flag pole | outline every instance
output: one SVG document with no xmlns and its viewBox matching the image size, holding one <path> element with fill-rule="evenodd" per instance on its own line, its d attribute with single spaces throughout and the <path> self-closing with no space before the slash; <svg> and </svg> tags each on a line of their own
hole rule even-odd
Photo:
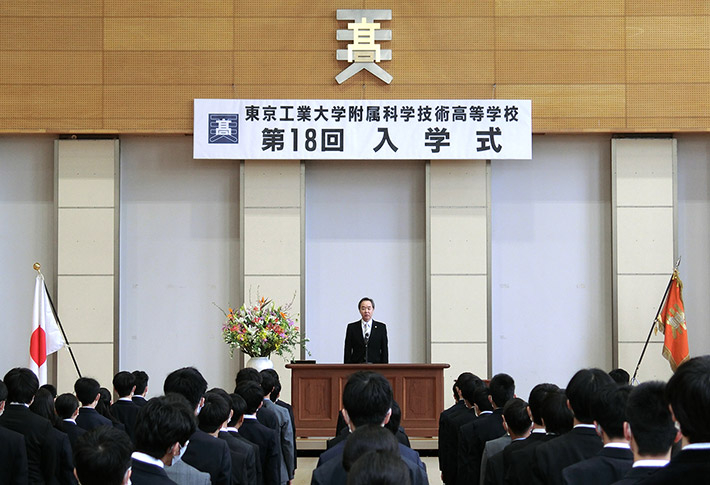
<svg viewBox="0 0 710 485">
<path fill-rule="evenodd" d="M 652 337 L 653 331 L 657 324 L 658 315 L 659 316 L 667 297 L 677 270 L 681 262 L 681 257 L 679 257 L 675 263 L 673 272 L 672 273 L 665 292 L 653 321 L 652 325 L 647 338 L 644 345 L 643 349 L 631 380 L 632 384 L 636 381 L 636 377 L 643 358 L 651 337 Z"/>
<path fill-rule="evenodd" d="M 44 278 L 40 270 L 41 266 L 39 262 L 35 262 L 32 268 L 37 271 L 40 276 L 42 276 L 44 288 L 45 291 L 50 304 L 51 309 L 59 327 L 62 333 L 63 338 L 67 348 L 68 349 L 76 370 L 79 377 L 82 377 L 75 357 L 66 335 L 65 331 L 56 311 L 55 306 L 49 293 L 44 282 Z"/>
</svg>

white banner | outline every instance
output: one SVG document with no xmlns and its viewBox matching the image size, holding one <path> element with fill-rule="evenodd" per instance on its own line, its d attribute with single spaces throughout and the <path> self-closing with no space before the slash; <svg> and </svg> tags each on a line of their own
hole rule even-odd
<svg viewBox="0 0 710 485">
<path fill-rule="evenodd" d="M 194 159 L 407 159 L 532 159 L 531 100 L 262 100 L 194 99 Z"/>
</svg>

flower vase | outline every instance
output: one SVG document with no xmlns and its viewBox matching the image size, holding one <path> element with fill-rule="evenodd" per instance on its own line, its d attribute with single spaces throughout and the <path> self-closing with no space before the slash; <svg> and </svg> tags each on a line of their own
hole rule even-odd
<svg viewBox="0 0 710 485">
<path fill-rule="evenodd" d="M 266 369 L 273 369 L 274 367 L 273 363 L 269 357 L 251 357 L 246 363 L 246 367 L 253 368 L 259 371 L 259 372 Z"/>
</svg>

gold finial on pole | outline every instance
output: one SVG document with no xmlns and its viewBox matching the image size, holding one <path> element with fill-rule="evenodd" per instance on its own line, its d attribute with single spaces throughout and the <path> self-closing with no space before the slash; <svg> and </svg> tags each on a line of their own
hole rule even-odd
<svg viewBox="0 0 710 485">
<path fill-rule="evenodd" d="M 39 274 L 41 266 L 39 262 L 35 262 L 33 266 L 33 269 L 37 271 Z"/>
</svg>

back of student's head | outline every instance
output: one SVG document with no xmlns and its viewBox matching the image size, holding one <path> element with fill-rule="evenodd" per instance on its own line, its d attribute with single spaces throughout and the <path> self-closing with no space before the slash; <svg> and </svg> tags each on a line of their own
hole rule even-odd
<svg viewBox="0 0 710 485">
<path fill-rule="evenodd" d="M 535 385 L 531 391 L 529 396 L 528 405 L 529 406 L 533 421 L 538 425 L 542 425 L 542 403 L 547 395 L 548 393 L 560 390 L 557 385 L 550 383 L 543 383 Z"/>
<path fill-rule="evenodd" d="M 126 433 L 109 426 L 100 426 L 78 437 L 73 449 L 75 468 L 79 481 L 82 485 L 121 485 L 131 464 L 131 454 L 133 450 L 133 446 Z"/>
<path fill-rule="evenodd" d="M 256 382 L 261 385 L 262 378 L 260 372 L 254 368 L 246 367 L 247 368 L 240 369 L 237 374 L 235 380 L 235 389 L 241 382 L 248 381 L 252 381 Z"/>
<path fill-rule="evenodd" d="M 399 455 L 391 452 L 383 451 L 370 451 L 359 458 L 352 466 L 348 475 L 347 481 L 347 485 L 411 485 L 411 478 L 409 469 Z"/>
<path fill-rule="evenodd" d="M 459 392 L 461 389 L 461 384 L 467 380 L 471 380 L 472 379 L 477 378 L 473 373 L 469 372 L 462 372 L 457 378 L 454 382 L 452 389 L 454 399 L 458 400 L 460 396 L 459 397 Z"/>
<path fill-rule="evenodd" d="M 593 410 L 596 398 L 599 392 L 606 386 L 613 386 L 614 382 L 610 376 L 605 371 L 596 368 L 579 370 L 570 380 L 566 389 L 566 394 L 573 412 L 574 416 L 580 423 L 591 424 L 594 419 Z"/>
<path fill-rule="evenodd" d="M 54 425 L 56 425 L 58 420 L 55 410 L 54 400 L 50 392 L 45 389 L 38 389 L 32 404 L 30 404 L 30 410 L 34 413 L 50 421 Z"/>
<path fill-rule="evenodd" d="M 343 390 L 343 405 L 352 423 L 356 427 L 366 424 L 382 424 L 390 410 L 393 397 L 392 389 L 388 380 L 380 374 L 368 371 L 359 371 L 349 376 Z"/>
<path fill-rule="evenodd" d="M 134 375 L 132 373 L 125 371 L 119 371 L 114 377 L 112 382 L 115 389 L 119 397 L 124 397 L 129 396 L 134 389 L 135 384 L 136 380 Z"/>
<path fill-rule="evenodd" d="M 164 393 L 175 393 L 180 394 L 187 399 L 188 402 L 195 410 L 199 404 L 207 389 L 207 382 L 199 371 L 193 367 L 185 367 L 171 372 L 166 378 L 164 382 Z"/>
<path fill-rule="evenodd" d="M 7 387 L 1 379 L 0 381 L 0 403 L 1 403 L 7 400 L 7 393 L 8 395 Z"/>
<path fill-rule="evenodd" d="M 270 400 L 274 402 L 279 399 L 282 388 L 282 386 L 280 383 L 280 381 L 276 381 L 275 385 L 269 397 Z"/>
<path fill-rule="evenodd" d="M 82 405 L 85 406 L 92 404 L 96 399 L 100 391 L 100 385 L 97 380 L 87 377 L 81 377 L 76 380 L 74 386 L 75 394 Z"/>
<path fill-rule="evenodd" d="M 475 394 L 478 389 L 485 387 L 484 382 L 478 377 L 470 373 L 465 373 L 460 375 L 455 384 L 455 389 L 457 388 L 461 393 L 461 397 L 467 401 L 472 406 L 475 402 Z"/>
<path fill-rule="evenodd" d="M 609 372 L 609 375 L 616 384 L 621 386 L 630 384 L 630 377 L 629 373 L 625 370 L 621 368 L 616 368 Z"/>
<path fill-rule="evenodd" d="M 676 430 L 671 413 L 664 396 L 666 384 L 657 380 L 643 383 L 632 389 L 627 401 L 626 410 L 626 419 L 629 424 L 634 440 L 638 447 L 638 451 L 641 455 L 652 456 L 664 455 L 669 451 L 675 439 Z"/>
<path fill-rule="evenodd" d="M 135 391 L 134 391 L 136 395 L 142 395 L 145 391 L 148 385 L 149 377 L 147 373 L 141 370 L 136 370 L 132 372 L 135 380 L 134 384 L 136 387 Z"/>
<path fill-rule="evenodd" d="M 194 432 L 196 427 L 194 411 L 182 397 L 168 396 L 161 396 L 149 400 L 145 406 L 141 407 L 138 413 L 134 430 L 136 450 L 158 459 L 162 458 L 175 443 L 179 443 L 182 447 Z"/>
<path fill-rule="evenodd" d="M 353 463 L 361 456 L 369 451 L 387 451 L 399 454 L 399 445 L 397 440 L 391 432 L 379 425 L 375 424 L 368 424 L 356 428 L 348 437 L 343 451 L 342 464 L 346 471 L 349 471 Z"/>
<path fill-rule="evenodd" d="M 510 375 L 503 373 L 499 373 L 492 378 L 489 385 L 490 394 L 493 401 L 497 407 L 503 407 L 508 401 L 514 397 L 515 393 L 515 384 L 513 379 Z"/>
<path fill-rule="evenodd" d="M 226 400 L 217 392 L 211 391 L 205 394 L 205 400 L 204 405 L 198 416 L 198 425 L 201 430 L 207 433 L 213 433 L 222 427 L 223 424 L 228 420 L 231 409 L 230 403 Z"/>
<path fill-rule="evenodd" d="M 667 383 L 665 394 L 666 400 L 670 403 L 675 417 L 680 425 L 681 433 L 692 443 L 710 442 L 710 386 L 710 355 L 693 358 L 681 365 Z"/>
<path fill-rule="evenodd" d="M 631 390 L 631 386 L 608 386 L 600 390 L 595 401 L 593 412 L 594 419 L 608 436 L 613 439 L 624 438 L 623 424 L 626 419 L 626 404 Z"/>
<path fill-rule="evenodd" d="M 49 392 L 53 399 L 57 397 L 57 390 L 55 386 L 51 384 L 45 384 L 41 386 L 40 385 L 39 389 L 43 389 Z"/>
<path fill-rule="evenodd" d="M 503 409 L 503 414 L 505 421 L 510 433 L 519 436 L 525 435 L 532 425 L 528 412 L 528 403 L 519 398 L 513 398 L 506 403 Z"/>
<path fill-rule="evenodd" d="M 401 421 L 402 414 L 401 409 L 396 400 L 392 399 L 391 410 L 392 410 L 389 421 L 385 424 L 385 428 L 392 432 L 394 435 L 398 432 Z"/>
<path fill-rule="evenodd" d="M 229 423 L 229 426 L 236 426 L 247 410 L 247 405 L 245 400 L 239 394 L 233 393 L 229 395 L 231 408 L 232 408 L 232 417 Z"/>
<path fill-rule="evenodd" d="M 260 384 L 254 381 L 247 380 L 240 382 L 235 389 L 235 393 L 242 397 L 246 404 L 246 414 L 251 415 L 255 413 L 263 401 L 264 394 Z"/>
<path fill-rule="evenodd" d="M 7 388 L 7 403 L 16 402 L 26 404 L 31 402 L 39 387 L 39 382 L 37 377 L 34 372 L 29 369 L 17 367 L 12 369 L 5 374 L 3 380 Z"/>
<path fill-rule="evenodd" d="M 260 373 L 262 379 L 261 381 L 261 385 L 265 396 L 270 395 L 278 381 L 279 380 L 272 375 L 274 374 L 269 373 L 265 370 L 262 370 Z"/>
<path fill-rule="evenodd" d="M 79 402 L 77 398 L 73 394 L 65 393 L 58 396 L 54 403 L 56 412 L 60 419 L 70 419 L 79 407 Z"/>
<path fill-rule="evenodd" d="M 567 405 L 567 397 L 564 390 L 561 389 L 549 392 L 545 397 L 542 404 L 541 413 L 543 422 L 545 426 L 546 432 L 559 435 L 563 434 L 569 431 L 573 428 L 573 414 Z"/>
<path fill-rule="evenodd" d="M 485 383 L 481 386 L 477 387 L 474 391 L 473 399 L 474 399 L 472 404 L 476 404 L 480 412 L 487 411 L 492 411 L 493 407 L 489 399 L 490 393 L 490 389 Z"/>
</svg>

